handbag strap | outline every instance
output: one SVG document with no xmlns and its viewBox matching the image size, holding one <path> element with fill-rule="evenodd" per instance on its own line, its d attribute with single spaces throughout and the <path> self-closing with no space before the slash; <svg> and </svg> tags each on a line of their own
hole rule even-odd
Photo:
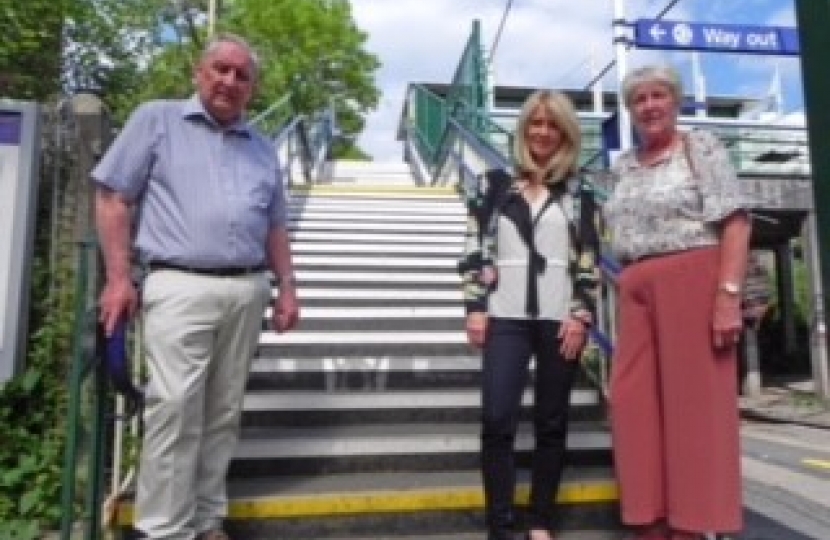
<svg viewBox="0 0 830 540">
<path fill-rule="evenodd" d="M 692 158 L 691 145 L 690 138 L 688 133 L 684 133 L 682 136 L 682 140 L 684 155 L 688 164 L 690 170 L 692 174 L 692 179 L 695 180 L 698 178 L 698 173 L 695 166 L 694 162 Z"/>
</svg>

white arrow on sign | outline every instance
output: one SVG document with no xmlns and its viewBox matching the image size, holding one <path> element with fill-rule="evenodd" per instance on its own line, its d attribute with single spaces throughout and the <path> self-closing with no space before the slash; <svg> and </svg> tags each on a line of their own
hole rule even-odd
<svg viewBox="0 0 830 540">
<path fill-rule="evenodd" d="M 650 28 L 649 33 L 654 40 L 654 41 L 659 43 L 667 32 L 660 24 L 655 24 Z"/>
</svg>

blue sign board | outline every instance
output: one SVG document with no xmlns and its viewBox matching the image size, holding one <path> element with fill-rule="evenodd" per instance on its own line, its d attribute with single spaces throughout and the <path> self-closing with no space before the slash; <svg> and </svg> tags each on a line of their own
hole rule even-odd
<svg viewBox="0 0 830 540">
<path fill-rule="evenodd" d="M 21 133 L 20 132 L 22 121 L 20 112 L 4 111 L 0 111 L 0 145 L 19 145 Z"/>
<path fill-rule="evenodd" d="M 651 19 L 638 19 L 635 23 L 635 45 L 642 48 L 675 49 L 780 55 L 799 55 L 800 51 L 798 31 L 793 27 L 756 26 L 697 23 Z"/>
</svg>

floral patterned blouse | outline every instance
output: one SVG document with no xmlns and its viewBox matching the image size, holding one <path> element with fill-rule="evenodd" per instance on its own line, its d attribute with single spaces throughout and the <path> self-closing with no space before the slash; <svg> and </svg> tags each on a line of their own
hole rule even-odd
<svg viewBox="0 0 830 540">
<path fill-rule="evenodd" d="M 613 166 L 614 184 L 611 196 L 604 206 L 604 215 L 610 232 L 611 250 L 615 257 L 622 262 L 631 262 L 643 257 L 714 245 L 718 244 L 718 223 L 747 204 L 734 168 L 724 146 L 712 133 L 701 130 L 694 130 L 685 135 L 685 145 L 677 145 L 666 158 L 651 166 L 644 166 L 639 163 L 634 149 L 621 154 Z"/>
<path fill-rule="evenodd" d="M 599 210 L 588 187 L 580 177 L 572 177 L 552 187 L 549 195 L 568 222 L 569 238 L 566 261 L 567 274 L 572 286 L 568 310 L 572 315 L 593 317 L 597 293 L 599 240 L 598 234 Z M 502 180 L 509 183 L 503 203 L 484 216 L 483 223 L 477 214 L 482 205 L 490 186 L 487 175 L 482 175 L 474 188 L 462 190 L 469 211 L 463 256 L 458 265 L 463 284 L 464 301 L 466 312 L 488 312 L 489 299 L 494 289 L 481 281 L 484 268 L 497 266 L 500 255 L 504 256 L 507 247 L 498 245 L 498 241 L 507 237 L 498 229 L 504 215 L 526 206 L 512 178 Z M 525 300 L 536 297 L 536 304 L 547 303 L 549 298 L 541 299 L 538 294 L 546 292 L 543 285 L 541 289 L 531 288 L 525 291 L 510 287 Z M 519 213 L 524 217 L 516 220 L 523 229 L 532 231 L 531 212 Z M 547 253 L 540 253 L 535 250 L 525 257 L 545 260 Z M 555 261 L 546 261 L 540 266 L 555 265 Z M 529 314 L 521 317 L 537 318 L 540 314 Z M 535 280 L 521 281 L 525 285 Z"/>
</svg>

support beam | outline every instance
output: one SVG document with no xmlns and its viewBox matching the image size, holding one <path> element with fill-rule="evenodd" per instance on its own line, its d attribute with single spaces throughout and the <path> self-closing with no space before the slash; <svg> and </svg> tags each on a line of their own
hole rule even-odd
<svg viewBox="0 0 830 540">
<path fill-rule="evenodd" d="M 830 117 L 827 113 L 830 109 L 830 64 L 825 57 L 830 46 L 830 0 L 796 0 L 795 5 L 800 38 L 803 84 L 809 136 L 815 209 L 830 209 Z M 826 295 L 830 285 L 830 212 L 816 211 L 819 253 L 821 273 L 823 313 L 828 313 L 828 299 Z M 827 366 L 814 366 L 814 373 L 823 373 L 822 380 L 816 380 L 816 390 L 824 400 L 830 399 L 827 377 Z"/>
</svg>

